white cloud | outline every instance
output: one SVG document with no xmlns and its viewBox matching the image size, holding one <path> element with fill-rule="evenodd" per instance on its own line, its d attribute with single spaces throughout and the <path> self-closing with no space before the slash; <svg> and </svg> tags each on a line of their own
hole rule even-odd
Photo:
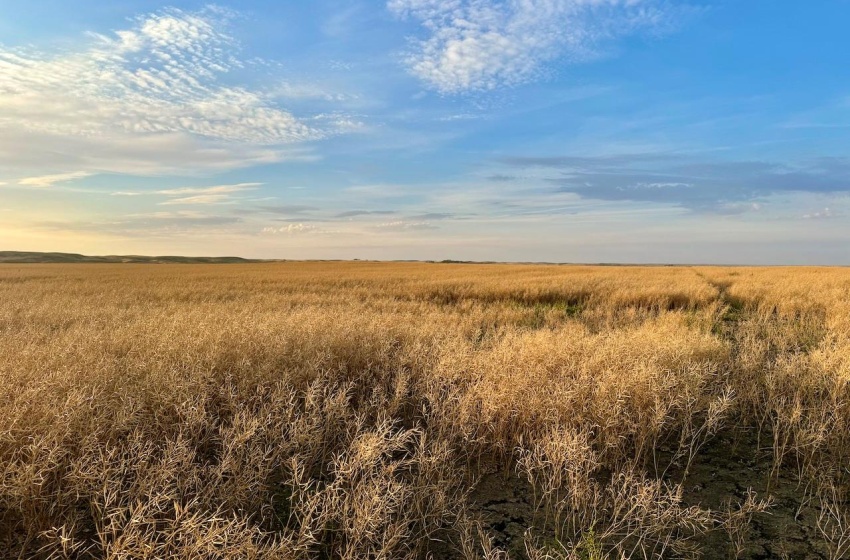
<svg viewBox="0 0 850 560">
<path fill-rule="evenodd" d="M 631 188 L 640 189 L 665 189 L 672 188 L 676 189 L 681 188 L 692 188 L 693 184 L 689 183 L 675 182 L 639 182 L 631 186 Z"/>
<path fill-rule="evenodd" d="M 834 217 L 836 214 L 827 207 L 820 211 L 810 213 L 803 215 L 803 219 L 826 219 Z"/>
<path fill-rule="evenodd" d="M 359 99 L 357 95 L 336 92 L 326 87 L 312 83 L 293 83 L 284 81 L 272 90 L 272 94 L 280 98 L 296 100 L 305 100 L 316 99 L 331 102 L 345 102 Z"/>
<path fill-rule="evenodd" d="M 397 232 L 412 231 L 432 230 L 439 229 L 428 222 L 420 221 L 411 221 L 397 220 L 378 224 L 374 227 L 380 231 L 388 231 Z"/>
<path fill-rule="evenodd" d="M 268 234 L 273 234 L 296 235 L 310 233 L 315 233 L 320 231 L 319 228 L 313 225 L 301 223 L 293 223 L 295 224 L 290 224 L 280 227 L 267 227 L 262 230 L 263 233 Z"/>
<path fill-rule="evenodd" d="M 345 120 L 302 120 L 277 105 L 274 93 L 226 83 L 229 72 L 249 66 L 238 58 L 238 44 L 227 32 L 229 13 L 215 7 L 193 12 L 169 9 L 138 18 L 131 27 L 109 35 L 89 34 L 84 45 L 75 50 L 49 54 L 28 48 L 0 48 L 0 121 L 5 129 L 0 142 L 0 164 L 41 168 L 50 165 L 90 172 L 107 171 L 141 173 L 184 172 L 200 169 L 225 169 L 260 163 L 268 163 L 306 154 L 286 147 L 338 133 L 336 124 Z"/>
<path fill-rule="evenodd" d="M 92 173 L 80 171 L 76 172 L 72 172 L 39 176 L 24 178 L 19 180 L 19 184 L 24 186 L 43 187 L 48 187 L 52 186 L 56 183 L 71 181 L 72 180 L 86 177 L 92 175 Z"/>
<path fill-rule="evenodd" d="M 243 183 L 219 185 L 204 187 L 182 187 L 145 192 L 133 191 L 120 191 L 109 193 L 113 196 L 131 197 L 149 195 L 163 195 L 169 197 L 177 197 L 158 203 L 162 205 L 195 204 L 212 204 L 235 201 L 233 194 L 258 188 L 265 183 L 251 182 L 253 183 Z"/>
<path fill-rule="evenodd" d="M 172 205 L 195 204 L 217 204 L 231 202 L 232 198 L 228 195 L 224 194 L 210 194 L 208 195 L 200 195 L 178 198 L 169 200 L 159 203 L 161 205 Z"/>
<path fill-rule="evenodd" d="M 211 186 L 207 187 L 182 187 L 174 189 L 168 189 L 156 191 L 157 194 L 162 194 L 170 196 L 177 196 L 189 194 L 198 195 L 212 195 L 237 192 L 247 190 L 251 190 L 263 185 L 263 183 L 254 183 L 243 183 Z"/>
<path fill-rule="evenodd" d="M 531 81 L 545 73 L 546 64 L 556 59 L 585 60 L 599 55 L 599 46 L 603 41 L 647 28 L 657 29 L 670 23 L 670 14 L 662 0 L 389 0 L 387 6 L 394 14 L 419 20 L 429 35 L 416 43 L 414 51 L 407 56 L 406 62 L 411 72 L 432 88 L 444 93 L 457 93 L 476 90 L 489 90 Z"/>
<path fill-rule="evenodd" d="M 444 122 L 462 121 L 475 120 L 483 118 L 483 115 L 474 114 L 468 113 L 460 113 L 441 117 L 437 120 Z"/>
</svg>

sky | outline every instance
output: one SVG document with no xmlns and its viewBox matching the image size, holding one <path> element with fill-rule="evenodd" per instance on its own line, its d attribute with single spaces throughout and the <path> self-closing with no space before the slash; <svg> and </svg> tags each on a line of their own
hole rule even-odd
<svg viewBox="0 0 850 560">
<path fill-rule="evenodd" d="M 850 0 L 833 0 L 253 0 L 216 4 L 199 2 L 0 0 L 0 250 L 80 252 L 85 254 L 220 255 L 283 259 L 382 259 L 659 263 L 787 264 L 850 264 L 850 33 Z"/>
</svg>

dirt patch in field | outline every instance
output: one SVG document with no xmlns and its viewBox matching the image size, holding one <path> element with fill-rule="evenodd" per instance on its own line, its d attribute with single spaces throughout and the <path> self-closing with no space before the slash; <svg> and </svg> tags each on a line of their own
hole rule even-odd
<svg viewBox="0 0 850 560">
<path fill-rule="evenodd" d="M 683 484 L 683 503 L 688 506 L 698 505 L 713 512 L 722 512 L 745 500 L 749 492 L 754 492 L 759 499 L 773 498 L 769 511 L 753 515 L 745 536 L 743 549 L 736 558 L 750 560 L 782 559 L 797 560 L 823 560 L 829 558 L 827 549 L 817 529 L 818 501 L 807 498 L 805 489 L 792 474 L 793 468 L 784 467 L 778 476 L 771 478 L 772 454 L 769 438 L 762 434 L 760 447 L 756 429 L 738 429 L 718 436 L 700 452 Z M 534 527 L 536 535 L 544 540 L 553 539 L 552 529 L 544 529 L 545 518 L 535 507 L 533 489 L 526 480 L 509 471 L 493 469 L 481 477 L 470 496 L 470 510 L 479 517 L 496 545 L 510 554 L 511 558 L 525 558 L 524 536 L 529 527 Z M 697 539 L 703 560 L 726 560 L 736 557 L 731 537 L 719 526 Z M 665 480 L 681 481 L 682 467 L 674 465 L 665 473 Z M 671 452 L 662 448 L 660 456 Z"/>
<path fill-rule="evenodd" d="M 485 528 L 494 539 L 494 544 L 501 549 L 509 552 L 512 558 L 524 557 L 524 535 L 529 527 L 542 524 L 541 516 L 536 515 L 533 490 L 527 481 L 511 473 L 495 472 L 484 475 L 471 495 L 471 505 L 473 513 L 480 515 Z"/>
<path fill-rule="evenodd" d="M 781 468 L 778 476 L 770 477 L 773 463 L 772 448 L 762 433 L 761 447 L 756 429 L 748 429 L 725 434 L 715 439 L 694 464 L 684 483 L 684 502 L 717 511 L 727 508 L 731 500 L 733 504 L 743 501 L 749 491 L 754 491 L 759 498 L 772 497 L 772 505 L 767 512 L 754 514 L 741 558 L 752 559 L 790 559 L 811 560 L 827 558 L 827 552 L 816 525 L 819 512 L 816 501 L 808 498 L 803 485 L 792 475 L 793 468 Z M 730 539 L 724 531 L 718 530 L 703 537 L 704 560 L 723 560 L 733 557 Z M 673 472 L 675 478 L 680 473 Z"/>
</svg>

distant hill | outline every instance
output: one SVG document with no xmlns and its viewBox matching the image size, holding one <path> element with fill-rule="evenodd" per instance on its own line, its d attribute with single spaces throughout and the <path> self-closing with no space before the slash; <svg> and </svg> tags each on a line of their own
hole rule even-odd
<svg viewBox="0 0 850 560">
<path fill-rule="evenodd" d="M 32 252 L 0 251 L 0 263 L 64 263 L 68 264 L 77 263 L 139 263 L 162 264 L 168 263 L 199 264 L 203 263 L 216 264 L 226 264 L 260 262 L 262 261 L 246 259 L 238 257 L 194 257 L 172 256 L 148 256 L 128 255 L 88 256 L 80 254 L 51 252 Z"/>
</svg>

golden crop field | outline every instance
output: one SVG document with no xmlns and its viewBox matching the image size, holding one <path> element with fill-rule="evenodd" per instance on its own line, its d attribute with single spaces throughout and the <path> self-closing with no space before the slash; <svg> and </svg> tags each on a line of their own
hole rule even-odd
<svg viewBox="0 0 850 560">
<path fill-rule="evenodd" d="M 798 558 L 850 559 L 850 268 L 613 267 L 329 262 L 234 265 L 0 265 L 0 555 L 4 558 L 110 558 L 443 559 Z"/>
</svg>

